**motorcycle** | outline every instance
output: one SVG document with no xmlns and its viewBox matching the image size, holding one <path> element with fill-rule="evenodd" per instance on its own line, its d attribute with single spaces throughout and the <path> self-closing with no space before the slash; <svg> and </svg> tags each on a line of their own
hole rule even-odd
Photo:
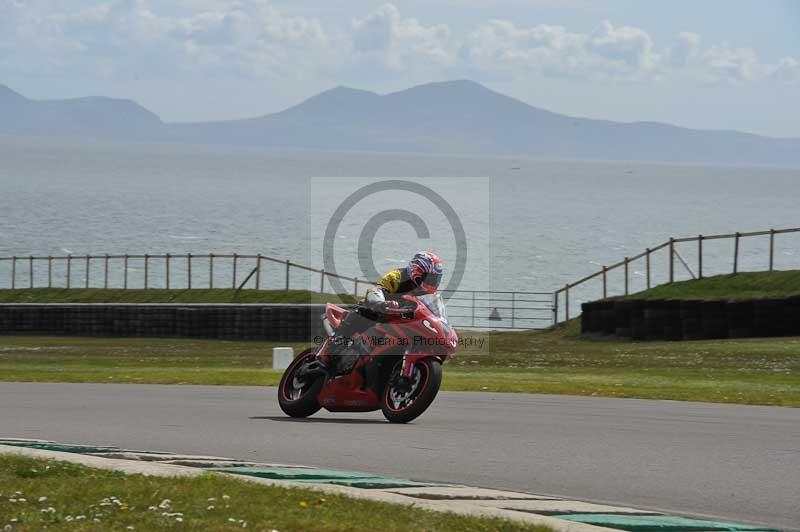
<svg viewBox="0 0 800 532">
<path fill-rule="evenodd" d="M 279 406 L 289 416 L 299 418 L 310 416 L 322 408 L 332 412 L 366 412 L 381 409 L 387 420 L 394 423 L 407 423 L 422 414 L 434 400 L 440 388 L 443 362 L 455 353 L 458 343 L 457 332 L 448 322 L 444 302 L 439 294 L 402 295 L 397 299 L 402 312 L 377 322 L 369 330 L 369 338 L 363 333 L 354 334 L 353 345 L 370 346 L 344 374 L 331 374 L 329 368 L 336 362 L 328 355 L 335 338 L 334 331 L 349 312 L 362 312 L 365 307 L 348 310 L 333 304 L 328 304 L 322 320 L 328 336 L 320 346 L 304 350 L 287 366 L 279 385 Z"/>
</svg>

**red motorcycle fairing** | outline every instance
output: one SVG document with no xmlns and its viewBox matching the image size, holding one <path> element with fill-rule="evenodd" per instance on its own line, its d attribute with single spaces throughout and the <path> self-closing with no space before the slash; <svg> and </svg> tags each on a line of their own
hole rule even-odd
<svg viewBox="0 0 800 532">
<path fill-rule="evenodd" d="M 349 373 L 328 379 L 317 397 L 320 405 L 328 411 L 339 412 L 373 411 L 381 408 L 381 398 L 365 381 L 365 367 L 377 357 L 397 353 L 398 346 L 406 346 L 402 356 L 402 374 L 409 378 L 413 373 L 415 364 L 424 358 L 434 358 L 442 362 L 457 349 L 458 338 L 455 330 L 439 319 L 433 311 L 412 296 L 401 296 L 403 300 L 416 305 L 411 319 L 405 319 L 398 316 L 389 318 L 384 322 L 378 323 L 370 330 L 374 334 L 372 338 L 360 338 L 371 346 L 369 355 L 361 357 L 355 366 Z M 349 311 L 334 304 L 327 304 L 326 309 L 326 317 L 335 328 L 339 325 Z M 327 359 L 327 351 L 330 345 L 330 337 L 321 345 L 319 353 L 322 358 Z"/>
</svg>

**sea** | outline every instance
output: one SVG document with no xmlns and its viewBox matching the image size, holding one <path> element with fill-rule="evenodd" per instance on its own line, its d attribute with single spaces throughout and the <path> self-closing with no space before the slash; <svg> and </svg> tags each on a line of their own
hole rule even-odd
<svg viewBox="0 0 800 532">
<path fill-rule="evenodd" d="M 549 292 L 673 237 L 800 227 L 800 169 L 762 167 L 698 166 L 617 161 L 587 161 L 286 150 L 171 144 L 132 144 L 40 138 L 0 137 L 0 257 L 141 254 L 258 254 L 366 280 L 405 263 L 417 250 L 432 249 L 441 255 L 446 267 L 445 283 L 449 289 L 536 292 Z M 733 239 L 704 242 L 703 274 L 731 273 L 733 265 Z M 739 270 L 760 270 L 768 267 L 768 236 L 741 240 Z M 775 236 L 775 269 L 800 269 L 800 233 Z M 241 283 L 250 268 L 241 261 L 234 281 L 230 260 L 216 259 L 214 274 L 217 287 Z M 690 279 L 698 267 L 696 242 L 675 247 L 689 267 L 676 263 L 676 279 Z M 269 262 L 261 272 L 262 287 L 285 287 L 285 265 Z M 319 290 L 320 274 L 292 269 L 291 288 Z M 665 282 L 669 271 L 666 249 L 651 258 L 651 284 Z M 601 296 L 598 278 L 571 291 L 571 305 Z M 642 290 L 646 283 L 645 262 L 641 260 L 630 264 L 629 291 Z M 193 287 L 208 286 L 208 262 L 194 258 Z M 186 285 L 186 260 L 172 259 L 171 287 Z M 150 286 L 164 286 L 164 263 L 155 260 L 150 267 Z M 143 261 L 130 260 L 129 286 L 143 283 Z M 624 288 L 622 268 L 609 274 L 609 293 L 620 293 Z M 0 261 L 0 288 L 10 287 L 12 261 Z M 50 282 L 65 284 L 65 261 L 55 261 Z M 121 287 L 122 273 L 119 261 L 112 261 L 109 284 Z M 103 284 L 102 261 L 92 261 L 91 285 Z M 27 262 L 17 266 L 16 286 L 28 286 Z M 35 266 L 34 285 L 47 283 L 45 267 Z M 352 290 L 352 282 L 334 286 L 326 277 L 325 290 Z"/>
</svg>

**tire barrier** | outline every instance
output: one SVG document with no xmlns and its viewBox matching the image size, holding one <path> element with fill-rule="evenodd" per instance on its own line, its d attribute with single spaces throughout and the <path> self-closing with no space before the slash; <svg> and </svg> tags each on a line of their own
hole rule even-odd
<svg viewBox="0 0 800 532">
<path fill-rule="evenodd" d="M 313 304 L 304 305 L 270 304 L 193 304 L 0 304 L 0 335 L 61 335 L 135 337 L 172 337 L 309 342 L 316 336 L 326 336 L 320 318 L 325 310 L 325 305 Z"/>
<path fill-rule="evenodd" d="M 581 330 L 583 334 L 600 334 L 640 340 L 689 340 L 756 337 L 800 336 L 800 296 L 782 298 L 770 298 L 743 300 L 605 300 L 582 304 Z"/>
</svg>

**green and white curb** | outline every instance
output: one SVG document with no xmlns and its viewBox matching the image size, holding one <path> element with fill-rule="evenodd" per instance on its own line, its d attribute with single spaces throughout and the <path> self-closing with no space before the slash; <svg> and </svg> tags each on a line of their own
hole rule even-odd
<svg viewBox="0 0 800 532">
<path fill-rule="evenodd" d="M 337 471 L 290 464 L 268 464 L 221 457 L 188 455 L 161 452 L 128 450 L 115 447 L 67 444 L 43 440 L 0 438 L 0 453 L 6 453 L 68 461 L 91 467 L 155 476 L 196 476 L 210 471 L 257 483 L 306 488 L 353 497 L 413 506 L 422 509 L 477 516 L 494 517 L 550 526 L 557 531 L 572 532 L 628 531 L 637 532 L 780 532 L 776 529 L 733 523 L 669 515 L 645 510 L 570 500 L 533 494 L 437 483 L 429 483 L 357 472 Z"/>
</svg>

